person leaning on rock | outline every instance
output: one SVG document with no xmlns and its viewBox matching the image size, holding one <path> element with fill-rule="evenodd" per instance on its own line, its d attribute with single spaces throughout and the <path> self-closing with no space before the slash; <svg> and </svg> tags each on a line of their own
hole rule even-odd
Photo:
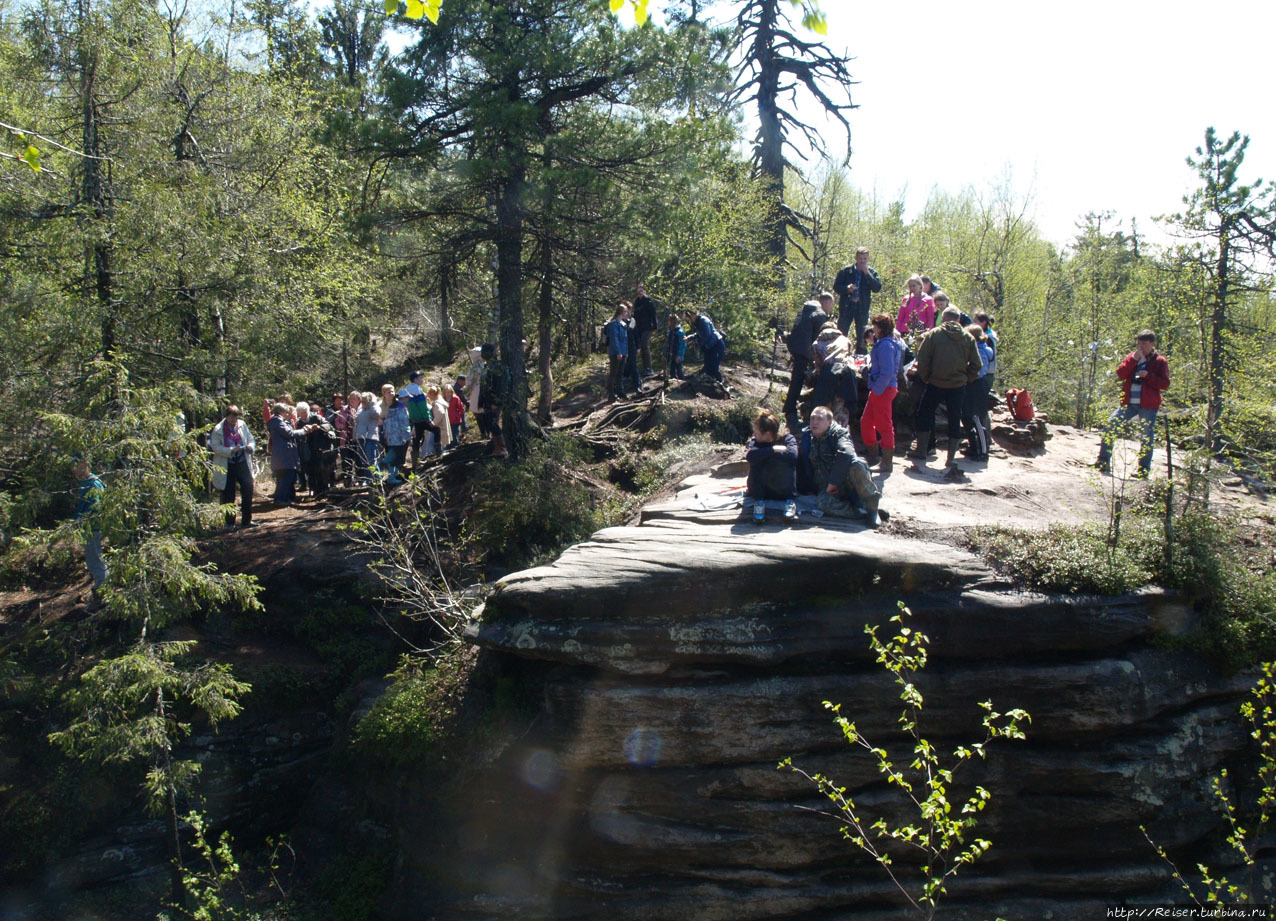
<svg viewBox="0 0 1276 921">
<path fill-rule="evenodd" d="M 948 423 L 947 467 L 954 464 L 960 438 L 966 385 L 978 378 L 983 366 L 976 342 L 960 323 L 961 313 L 957 307 L 949 306 L 943 312 L 941 325 L 925 335 L 917 351 L 917 370 L 919 378 L 926 386 L 916 417 L 917 445 L 907 456 L 914 459 L 926 459 L 937 408 L 941 402 L 945 403 Z"/>
<path fill-rule="evenodd" d="M 881 494 L 866 465 L 856 455 L 849 431 L 833 421 L 832 411 L 827 406 L 818 406 L 812 411 L 809 428 L 804 431 L 799 451 L 804 474 L 817 495 L 817 508 L 826 515 L 847 518 L 864 517 L 869 527 L 877 527 Z"/>
<path fill-rule="evenodd" d="M 782 410 L 790 431 L 797 432 L 800 428 L 798 405 L 800 396 L 813 360 L 813 344 L 818 332 L 829 318 L 820 301 L 808 300 L 800 308 L 785 342 L 791 357 L 791 374 L 789 388 Z"/>
</svg>

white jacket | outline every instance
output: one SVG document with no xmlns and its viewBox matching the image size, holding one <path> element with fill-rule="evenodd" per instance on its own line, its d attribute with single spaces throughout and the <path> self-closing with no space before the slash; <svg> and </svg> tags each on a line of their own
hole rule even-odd
<svg viewBox="0 0 1276 921">
<path fill-rule="evenodd" d="M 216 489 L 220 490 L 225 488 L 229 460 L 234 452 L 233 446 L 227 446 L 223 420 L 213 428 L 208 441 L 209 447 L 213 454 L 213 484 Z M 245 452 L 252 455 L 255 451 L 255 439 L 243 420 L 239 419 L 237 423 L 238 434 L 243 444 Z M 249 464 L 250 475 L 252 469 Z"/>
</svg>

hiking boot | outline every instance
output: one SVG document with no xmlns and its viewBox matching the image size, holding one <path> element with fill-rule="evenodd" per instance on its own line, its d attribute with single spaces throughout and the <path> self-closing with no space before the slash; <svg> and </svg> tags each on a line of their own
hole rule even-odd
<svg viewBox="0 0 1276 921">
<path fill-rule="evenodd" d="M 929 451 L 927 446 L 930 436 L 930 432 L 926 431 L 919 431 L 917 434 L 917 439 L 915 447 L 909 450 L 906 456 L 911 459 L 918 460 L 924 460 L 928 457 Z"/>
<path fill-rule="evenodd" d="M 870 497 L 865 504 L 865 521 L 867 526 L 874 529 L 878 527 L 879 519 L 879 497 Z"/>
</svg>

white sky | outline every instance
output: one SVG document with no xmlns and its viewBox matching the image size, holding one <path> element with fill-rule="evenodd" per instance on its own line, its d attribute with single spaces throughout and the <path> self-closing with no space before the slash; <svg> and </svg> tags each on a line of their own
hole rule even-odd
<svg viewBox="0 0 1276 921">
<path fill-rule="evenodd" d="M 891 200 L 904 191 L 910 217 L 919 211 L 932 188 L 985 190 L 1009 177 L 1020 196 L 1031 196 L 1031 212 L 1045 237 L 1061 245 L 1073 239 L 1077 220 L 1088 211 L 1114 211 L 1126 231 L 1137 217 L 1140 235 L 1156 243 L 1167 239 L 1151 218 L 1178 210 L 1195 177 L 1183 160 L 1202 142 L 1205 127 L 1212 124 L 1224 139 L 1234 129 L 1252 138 L 1241 180 L 1276 179 L 1276 126 L 1273 122 L 1272 40 L 1276 38 L 1276 0 L 1072 0 L 1066 4 L 1023 0 L 820 0 L 829 22 L 827 45 L 852 56 L 853 91 L 851 179 L 855 185 Z M 839 149 L 838 126 L 828 122 L 831 151 Z M 651 10 L 659 22 L 662 0 L 652 0 Z M 807 119 L 819 125 L 822 117 L 812 107 Z M 632 13 L 626 6 L 621 20 L 632 26 Z"/>
<path fill-rule="evenodd" d="M 1130 217 L 1138 217 L 1139 232 L 1160 240 L 1151 217 L 1178 210 L 1194 179 L 1184 160 L 1202 142 L 1205 126 L 1212 124 L 1223 138 L 1236 129 L 1252 138 L 1241 180 L 1276 179 L 1276 128 L 1273 124 L 1272 38 L 1276 38 L 1276 0 L 1218 0 L 1189 3 L 1182 0 L 1075 0 L 1069 3 L 1013 2 L 1009 0 L 899 0 L 880 3 L 822 0 L 829 22 L 828 46 L 850 52 L 855 77 L 851 173 L 853 184 L 891 198 L 906 187 L 910 215 L 916 213 L 933 186 L 956 192 L 967 186 L 984 189 L 1010 172 L 1019 193 L 1031 192 L 1038 226 L 1047 238 L 1063 244 L 1073 237 L 1076 220 L 1088 210 L 1114 210 L 1128 232 Z"/>
</svg>

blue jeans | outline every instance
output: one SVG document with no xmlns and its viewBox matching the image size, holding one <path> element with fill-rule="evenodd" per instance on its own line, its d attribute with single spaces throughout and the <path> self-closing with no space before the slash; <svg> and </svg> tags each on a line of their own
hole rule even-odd
<svg viewBox="0 0 1276 921">
<path fill-rule="evenodd" d="M 97 589 L 105 582 L 108 576 L 108 571 L 102 555 L 102 539 L 100 535 L 93 535 L 85 538 L 84 549 L 87 568 L 92 580 L 93 589 Z"/>
<path fill-rule="evenodd" d="M 362 438 L 360 444 L 361 455 L 364 463 L 359 467 L 359 477 L 367 480 L 371 475 L 371 470 L 376 467 L 380 451 L 380 445 L 378 439 Z"/>
<path fill-rule="evenodd" d="M 1151 469 L 1157 409 L 1147 409 L 1137 406 L 1128 405 L 1120 407 L 1112 414 L 1104 428 L 1099 457 L 1099 464 L 1106 464 L 1110 462 L 1112 445 L 1115 439 L 1117 429 L 1135 418 L 1139 419 L 1141 431 L 1141 443 L 1139 459 L 1140 469 L 1146 473 Z"/>
</svg>

